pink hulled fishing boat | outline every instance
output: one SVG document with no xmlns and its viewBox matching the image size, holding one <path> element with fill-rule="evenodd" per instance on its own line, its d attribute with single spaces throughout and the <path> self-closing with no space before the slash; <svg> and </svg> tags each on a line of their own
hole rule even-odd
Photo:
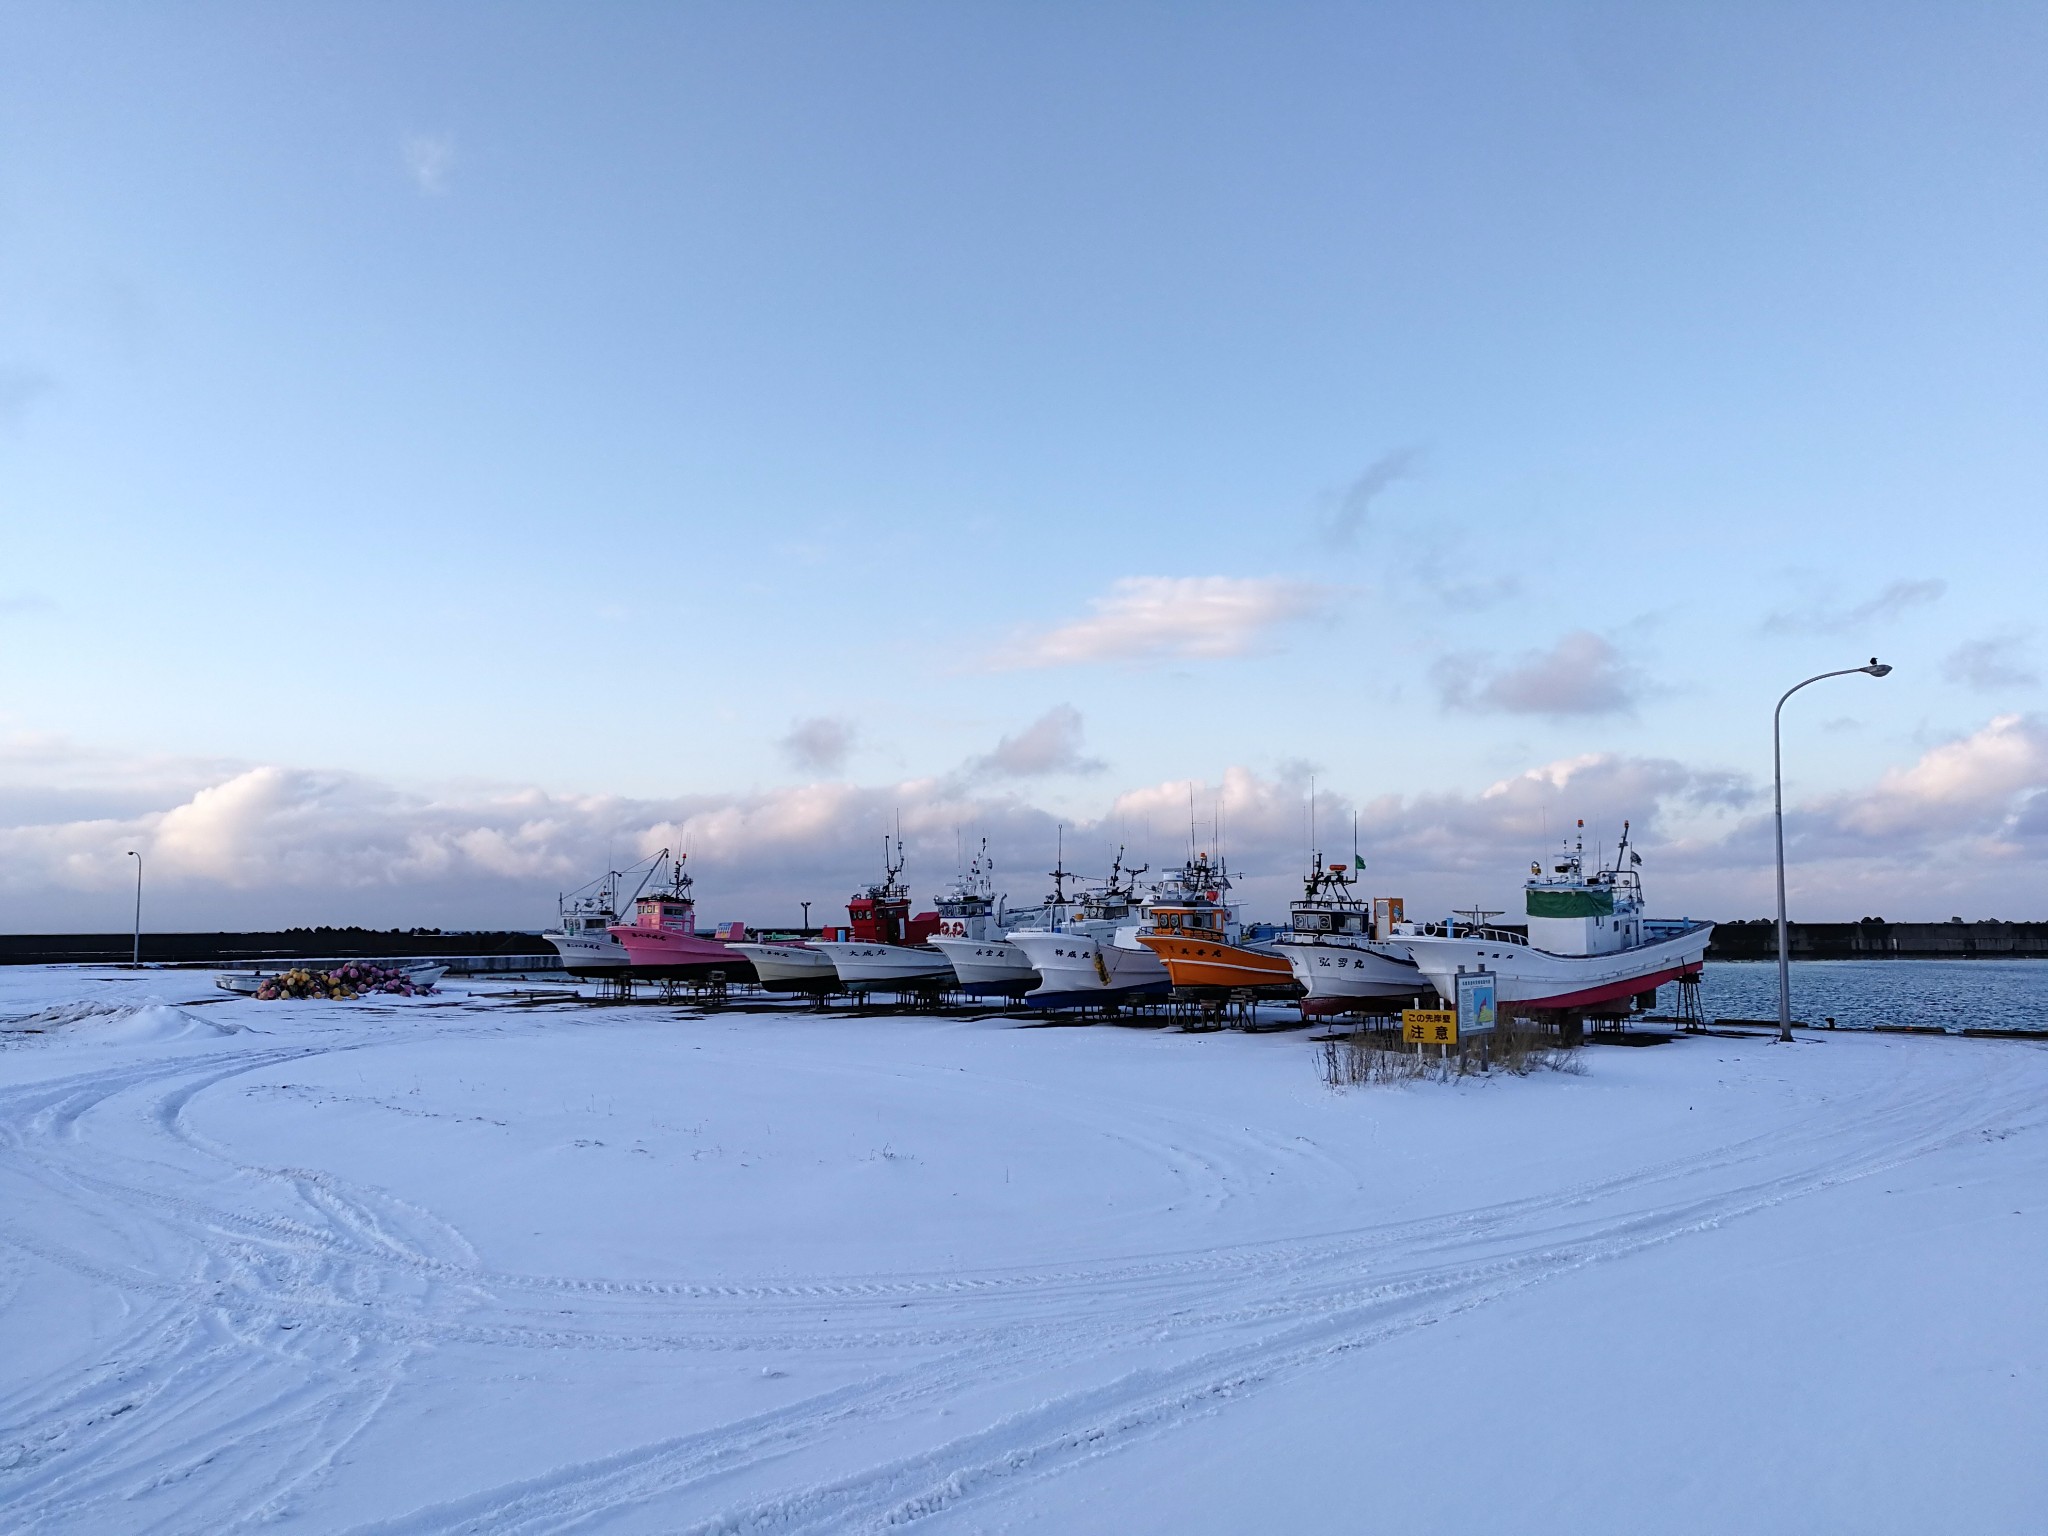
<svg viewBox="0 0 2048 1536">
<path fill-rule="evenodd" d="M 736 923 L 712 938 L 697 933 L 692 878 L 685 869 L 686 855 L 674 859 L 670 888 L 636 897 L 634 923 L 611 926 L 609 931 L 627 953 L 629 975 L 635 979 L 711 980 L 718 971 L 727 982 L 751 982 L 756 978 L 749 958 L 735 950 L 727 940 L 745 936 L 742 926 Z"/>
</svg>

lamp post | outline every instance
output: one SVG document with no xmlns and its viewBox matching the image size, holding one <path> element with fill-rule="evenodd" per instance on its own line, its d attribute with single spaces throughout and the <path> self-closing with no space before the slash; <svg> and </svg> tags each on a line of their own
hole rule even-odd
<svg viewBox="0 0 2048 1536">
<path fill-rule="evenodd" d="M 1893 669 L 1874 658 L 1865 666 L 1826 672 L 1807 679 L 1787 690 L 1777 703 L 1773 719 L 1774 785 L 1774 812 L 1776 829 L 1777 939 L 1779 1040 L 1785 1043 L 1792 1042 L 1790 1015 L 1788 939 L 1782 796 L 1781 714 L 1784 704 L 1793 694 L 1811 684 L 1831 677 L 1861 674 L 1882 678 Z"/>
<path fill-rule="evenodd" d="M 803 910 L 803 932 L 808 935 L 809 929 L 809 923 L 808 912 L 811 901 L 804 901 L 800 903 Z"/>
<path fill-rule="evenodd" d="M 134 942 L 132 964 L 139 968 L 140 958 L 140 923 L 142 892 L 143 858 L 139 852 L 130 849 L 128 856 L 136 859 L 136 891 L 134 911 Z"/>
</svg>

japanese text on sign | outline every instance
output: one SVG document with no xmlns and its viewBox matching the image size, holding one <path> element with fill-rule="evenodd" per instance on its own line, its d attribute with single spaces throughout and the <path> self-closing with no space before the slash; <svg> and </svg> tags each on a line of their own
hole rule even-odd
<svg viewBox="0 0 2048 1536">
<path fill-rule="evenodd" d="M 1416 1044 L 1455 1044 L 1458 1040 L 1458 1019 L 1455 1011 L 1407 1009 L 1402 1012 L 1404 1042 Z"/>
</svg>

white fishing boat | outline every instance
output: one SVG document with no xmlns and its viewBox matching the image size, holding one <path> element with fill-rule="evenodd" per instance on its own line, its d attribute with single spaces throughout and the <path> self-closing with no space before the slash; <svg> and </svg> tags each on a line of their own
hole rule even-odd
<svg viewBox="0 0 2048 1536">
<path fill-rule="evenodd" d="M 955 979 L 952 963 L 944 953 L 924 943 L 940 925 L 938 913 L 910 915 L 910 895 L 900 876 L 904 867 L 900 834 L 891 857 L 889 839 L 884 839 L 885 872 L 883 879 L 850 899 L 848 906 L 851 934 L 849 940 L 819 940 L 810 946 L 828 959 L 842 988 L 854 992 L 903 989 L 923 990 Z"/>
<path fill-rule="evenodd" d="M 1317 855 L 1318 867 L 1306 877 L 1304 897 L 1291 905 L 1289 929 L 1273 947 L 1286 958 L 1293 976 L 1306 995 L 1304 1012 L 1317 1013 L 1350 1009 L 1365 1001 L 1419 998 L 1432 987 L 1404 948 L 1377 941 L 1373 912 L 1354 892 L 1361 862 L 1322 864 Z M 1398 900 L 1381 903 L 1388 913 L 1400 911 Z"/>
<path fill-rule="evenodd" d="M 627 904 L 637 900 L 654 873 L 668 857 L 667 848 L 625 871 L 612 870 L 581 888 L 558 897 L 558 927 L 541 935 L 556 949 L 569 975 L 587 978 L 616 977 L 631 964 L 630 954 L 610 930 L 620 923 L 618 894 L 622 880 L 638 872 L 642 879 Z"/>
<path fill-rule="evenodd" d="M 949 957 L 938 950 L 882 943 L 821 941 L 815 946 L 827 956 L 841 985 L 849 992 L 903 989 L 917 990 L 941 981 L 951 983 L 956 977 Z"/>
<path fill-rule="evenodd" d="M 1023 1000 L 1032 1007 L 1050 1009 L 1111 1005 L 1170 993 L 1171 983 L 1165 964 L 1137 940 L 1148 921 L 1148 904 L 1135 896 L 1136 877 L 1145 869 L 1121 870 L 1121 849 L 1108 881 L 1101 889 L 1083 894 L 1076 913 L 1052 930 L 1012 932 L 1010 941 L 1024 951 L 1039 981 Z"/>
<path fill-rule="evenodd" d="M 1441 998 L 1454 999 L 1459 970 L 1493 972 L 1498 1002 L 1534 1009 L 1620 1011 L 1630 999 L 1653 994 L 1659 985 L 1700 972 L 1714 926 L 1709 922 L 1645 918 L 1639 872 L 1642 857 L 1629 849 L 1627 822 L 1613 866 L 1584 872 L 1582 821 L 1580 835 L 1547 872 L 1538 862 L 1525 885 L 1526 937 L 1484 921 L 1495 914 L 1474 913 L 1439 925 L 1397 924 L 1389 938 L 1407 951 Z"/>
<path fill-rule="evenodd" d="M 1021 996 L 1039 984 L 1039 977 L 1024 949 L 1010 938 L 1014 933 L 1045 930 L 1057 926 L 1073 908 L 1063 888 L 1067 873 L 1056 858 L 1053 892 L 1039 908 L 1009 913 L 994 895 L 984 847 L 979 877 L 970 865 L 970 878 L 939 904 L 940 927 L 929 942 L 949 958 L 960 990 L 977 996 Z"/>
<path fill-rule="evenodd" d="M 838 990 L 838 976 L 830 958 L 806 940 L 794 939 L 731 943 L 728 947 L 748 960 L 753 966 L 756 978 L 764 990 L 807 993 L 826 993 Z"/>
</svg>

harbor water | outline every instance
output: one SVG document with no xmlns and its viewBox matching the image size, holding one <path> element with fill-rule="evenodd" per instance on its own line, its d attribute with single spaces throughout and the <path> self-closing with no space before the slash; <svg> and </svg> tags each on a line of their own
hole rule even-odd
<svg viewBox="0 0 2048 1536">
<path fill-rule="evenodd" d="M 2048 960 L 1856 960 L 1793 962 L 1790 973 L 1793 1021 L 1819 1027 L 1831 1015 L 1839 1028 L 1868 1028 L 1880 1025 L 1937 1027 L 1952 1031 L 1974 1028 L 2039 1030 L 2048 1036 Z M 1702 977 L 1701 1004 L 1708 1019 L 1776 1020 L 1776 962 L 1709 962 Z M 1677 988 L 1666 986 L 1659 1000 L 1661 1011 L 1674 1005 Z"/>
</svg>

